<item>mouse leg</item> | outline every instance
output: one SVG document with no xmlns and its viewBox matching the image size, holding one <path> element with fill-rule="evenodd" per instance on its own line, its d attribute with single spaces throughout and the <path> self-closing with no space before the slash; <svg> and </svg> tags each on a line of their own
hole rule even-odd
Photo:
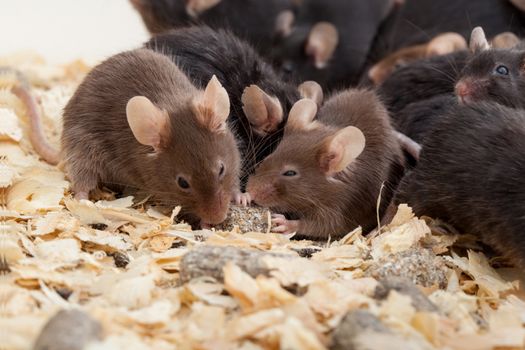
<svg viewBox="0 0 525 350">
<path fill-rule="evenodd" d="M 77 166 L 75 167 L 68 167 L 68 176 L 72 184 L 71 189 L 75 196 L 75 199 L 80 200 L 84 199 L 89 201 L 89 193 L 93 190 L 97 188 L 98 182 L 98 178 L 97 174 L 91 171 L 81 168 Z"/>
<path fill-rule="evenodd" d="M 284 215 L 278 214 L 272 214 L 272 224 L 273 228 L 272 228 L 271 232 L 277 233 L 288 234 L 295 233 L 299 230 L 300 220 L 288 220 Z"/>
<path fill-rule="evenodd" d="M 234 193 L 233 198 L 233 202 L 237 205 L 241 206 L 245 206 L 245 207 L 250 205 L 252 200 L 250 193 L 247 192 L 243 193 L 239 191 L 238 191 Z"/>
<path fill-rule="evenodd" d="M 403 150 L 407 152 L 417 161 L 419 160 L 419 156 L 422 148 L 421 145 L 402 133 L 395 131 L 396 138 L 397 138 Z"/>
</svg>

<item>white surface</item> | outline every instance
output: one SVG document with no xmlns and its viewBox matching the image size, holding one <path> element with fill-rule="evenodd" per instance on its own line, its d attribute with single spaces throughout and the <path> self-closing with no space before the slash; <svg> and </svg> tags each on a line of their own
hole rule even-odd
<svg viewBox="0 0 525 350">
<path fill-rule="evenodd" d="M 148 38 L 148 34 L 137 12 L 133 9 L 128 0 L 0 0 L 0 56 L 22 50 L 33 50 L 52 62 L 66 62 L 78 58 L 84 58 L 90 61 L 99 60 L 121 51 L 139 46 Z"/>
</svg>

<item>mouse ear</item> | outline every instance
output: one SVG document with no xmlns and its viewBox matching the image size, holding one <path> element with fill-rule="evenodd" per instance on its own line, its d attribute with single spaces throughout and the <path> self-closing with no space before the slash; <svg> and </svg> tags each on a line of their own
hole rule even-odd
<svg viewBox="0 0 525 350">
<path fill-rule="evenodd" d="M 289 113 L 289 116 L 287 121 L 286 128 L 290 129 L 301 130 L 308 130 L 314 125 L 313 121 L 317 113 L 317 104 L 310 99 L 301 99 L 294 104 Z"/>
<path fill-rule="evenodd" d="M 278 36 L 285 37 L 289 35 L 292 31 L 293 24 L 295 20 L 295 16 L 293 12 L 290 10 L 286 10 L 279 13 L 276 18 L 275 25 L 275 32 Z"/>
<path fill-rule="evenodd" d="M 318 22 L 312 29 L 308 37 L 305 49 L 305 54 L 313 58 L 315 67 L 319 69 L 325 68 L 332 57 L 338 44 L 339 38 L 337 28 L 332 24 L 328 22 Z"/>
<path fill-rule="evenodd" d="M 470 40 L 470 49 L 472 53 L 476 53 L 482 51 L 490 49 L 490 46 L 486 38 L 484 31 L 481 27 L 477 27 L 473 29 Z"/>
<path fill-rule="evenodd" d="M 298 86 L 298 90 L 302 98 L 310 99 L 316 103 L 319 108 L 323 103 L 324 97 L 322 88 L 317 82 L 313 81 L 306 81 Z"/>
<path fill-rule="evenodd" d="M 214 75 L 208 84 L 205 90 L 195 103 L 196 111 L 196 116 L 199 123 L 210 130 L 216 132 L 223 131 L 226 127 L 226 122 L 230 112 L 230 102 L 228 94 L 215 75 Z"/>
<path fill-rule="evenodd" d="M 342 171 L 356 159 L 363 151 L 365 147 L 365 137 L 361 130 L 353 126 L 349 126 L 339 131 L 332 136 L 326 139 L 319 157 L 319 161 L 321 169 L 326 175 L 331 176 Z"/>
<path fill-rule="evenodd" d="M 492 47 L 499 49 L 510 49 L 516 46 L 520 43 L 520 40 L 514 33 L 510 32 L 504 32 L 494 37 L 491 41 L 491 42 Z"/>
<path fill-rule="evenodd" d="M 465 49 L 468 47 L 467 42 L 463 36 L 457 33 L 450 32 L 448 33 L 444 33 L 437 36 L 428 43 L 426 50 L 426 56 L 428 57 L 441 55 L 445 55 L 457 51 Z"/>
<path fill-rule="evenodd" d="M 168 113 L 154 105 L 149 99 L 143 96 L 135 96 L 128 101 L 126 108 L 126 114 L 128 123 L 137 141 L 144 145 L 153 147 L 155 151 L 159 151 L 163 144 L 163 140 L 166 136 L 169 118 Z"/>
<path fill-rule="evenodd" d="M 260 134 L 266 134 L 275 131 L 283 120 L 283 110 L 280 102 L 278 99 L 267 94 L 256 85 L 252 85 L 244 89 L 241 99 L 243 106 L 243 110 L 248 120 L 256 132 Z"/>
<path fill-rule="evenodd" d="M 186 13 L 192 17 L 196 17 L 202 13 L 203 12 L 215 6 L 222 1 L 220 0 L 186 0 Z"/>
</svg>

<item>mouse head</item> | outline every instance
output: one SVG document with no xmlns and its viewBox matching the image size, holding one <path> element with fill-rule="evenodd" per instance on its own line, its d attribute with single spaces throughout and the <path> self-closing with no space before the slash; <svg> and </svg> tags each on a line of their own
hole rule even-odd
<svg viewBox="0 0 525 350">
<path fill-rule="evenodd" d="M 251 128 L 258 136 L 263 137 L 278 131 L 281 127 L 284 120 L 284 114 L 283 107 L 279 99 L 262 90 L 258 85 L 251 85 L 244 90 L 241 99 L 244 113 L 251 126 Z M 323 92 L 321 86 L 317 83 L 310 80 L 299 85 L 297 89 L 301 98 L 307 98 L 313 101 L 319 106 L 323 103 Z"/>
<path fill-rule="evenodd" d="M 226 92 L 214 75 L 204 91 L 200 91 L 197 96 L 192 96 L 186 103 L 174 102 L 177 110 L 170 111 L 162 110 L 146 97 L 137 95 L 128 101 L 126 112 L 129 125 L 137 141 L 144 146 L 144 174 L 139 174 L 148 188 L 164 204 L 182 204 L 183 213 L 206 224 L 218 224 L 225 219 L 233 191 L 238 191 L 240 158 L 235 139 L 226 124 L 230 108 L 230 102 Z"/>
<path fill-rule="evenodd" d="M 277 18 L 275 32 L 275 46 L 273 50 L 273 60 L 277 65 L 285 76 L 290 77 L 295 76 L 306 77 L 311 80 L 320 81 L 328 68 L 339 44 L 339 34 L 337 29 L 332 23 L 325 21 L 321 21 L 307 26 L 299 25 L 294 27 L 295 16 L 292 11 L 288 10 L 280 13 Z"/>
<path fill-rule="evenodd" d="M 363 134 L 358 128 L 351 126 L 337 130 L 314 120 L 317 112 L 317 106 L 312 100 L 304 99 L 297 102 L 290 112 L 283 139 L 275 151 L 260 164 L 255 173 L 249 180 L 247 190 L 258 204 L 286 212 L 302 212 L 313 209 L 318 205 L 316 198 L 324 198 L 340 190 L 341 183 L 338 179 L 339 175 L 347 170 L 359 155 L 363 152 L 365 145 L 365 138 Z"/>
<path fill-rule="evenodd" d="M 472 55 L 462 72 L 460 78 L 455 87 L 455 92 L 460 102 L 468 104 L 488 100 L 512 107 L 520 107 L 524 105 L 525 101 L 523 94 L 525 87 L 525 51 L 517 49 L 491 49 L 482 29 L 479 27 L 474 29 L 472 33 L 470 47 Z"/>
</svg>

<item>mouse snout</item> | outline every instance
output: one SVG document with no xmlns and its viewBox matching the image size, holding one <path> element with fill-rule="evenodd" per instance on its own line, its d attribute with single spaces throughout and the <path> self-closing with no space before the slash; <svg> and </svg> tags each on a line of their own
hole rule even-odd
<svg viewBox="0 0 525 350">
<path fill-rule="evenodd" d="M 253 201 L 257 204 L 261 206 L 270 206 L 274 197 L 276 192 L 276 188 L 274 184 L 270 182 L 257 183 L 250 181 L 247 187 L 247 191 L 252 197 Z"/>
<path fill-rule="evenodd" d="M 471 102 L 477 98 L 481 93 L 484 88 L 483 82 L 476 82 L 470 79 L 462 79 L 456 84 L 455 88 L 455 92 L 458 98 L 461 103 L 467 103 Z"/>
<path fill-rule="evenodd" d="M 228 212 L 229 208 L 229 204 L 232 196 L 223 191 L 219 191 L 211 198 L 207 198 L 204 203 L 199 206 L 198 214 L 201 220 L 201 222 L 207 225 L 216 225 L 222 223 L 226 219 Z"/>
</svg>

